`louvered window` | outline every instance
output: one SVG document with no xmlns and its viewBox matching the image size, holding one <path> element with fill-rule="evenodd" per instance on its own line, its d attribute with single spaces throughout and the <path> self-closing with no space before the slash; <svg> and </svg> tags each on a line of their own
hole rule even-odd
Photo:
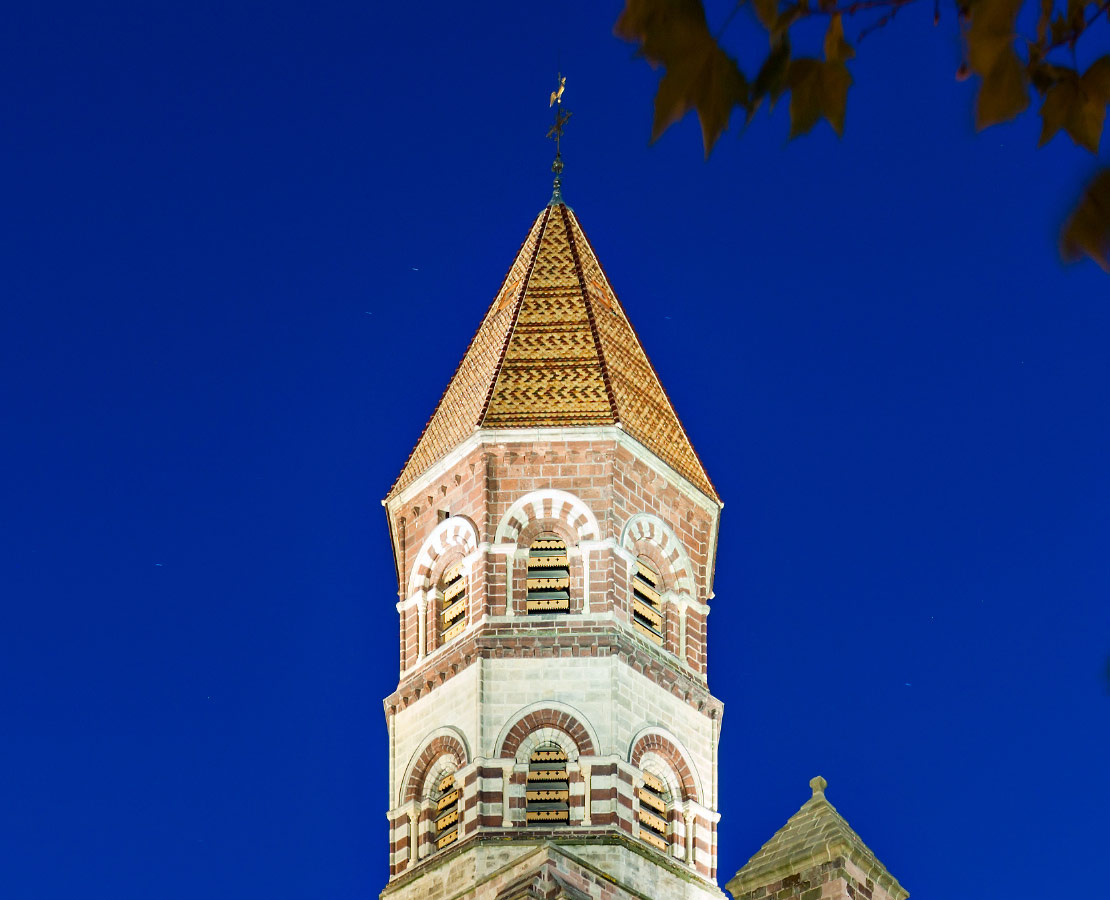
<svg viewBox="0 0 1110 900">
<path fill-rule="evenodd" d="M 547 745 L 531 753 L 526 789 L 526 819 L 528 823 L 567 823 L 569 819 L 569 787 L 567 771 L 567 756 L 559 747 Z"/>
<path fill-rule="evenodd" d="M 665 782 L 646 770 L 643 774 L 644 785 L 637 790 L 640 802 L 639 821 L 641 838 L 661 851 L 667 852 L 669 845 L 669 831 L 667 793 Z"/>
<path fill-rule="evenodd" d="M 569 588 L 570 584 L 567 547 L 563 540 L 552 534 L 543 534 L 531 543 L 527 565 L 527 597 L 526 606 L 528 614 L 555 613 L 565 613 L 569 611 Z"/>
<path fill-rule="evenodd" d="M 461 561 L 445 571 L 441 585 L 441 591 L 439 633 L 439 644 L 443 645 L 459 635 L 466 627 L 467 598 L 466 581 Z"/>
<path fill-rule="evenodd" d="M 435 844 L 437 849 L 441 849 L 456 841 L 458 836 L 460 789 L 456 783 L 454 775 L 445 775 L 439 782 L 437 787 L 438 799 L 436 803 L 435 824 Z"/>
<path fill-rule="evenodd" d="M 660 592 L 661 580 L 657 572 L 643 560 L 637 560 L 634 565 L 632 588 L 632 601 L 633 623 L 636 630 L 655 643 L 661 645 L 664 641 L 664 619 Z"/>
</svg>

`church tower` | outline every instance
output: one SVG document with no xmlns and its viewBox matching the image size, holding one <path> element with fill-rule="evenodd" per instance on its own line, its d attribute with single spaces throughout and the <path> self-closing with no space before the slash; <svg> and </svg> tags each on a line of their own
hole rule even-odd
<svg viewBox="0 0 1110 900">
<path fill-rule="evenodd" d="M 652 898 L 699 900 L 724 897 L 716 882 L 718 744 L 723 706 L 708 691 L 706 640 L 721 503 L 575 213 L 563 202 L 557 180 L 555 197 L 540 211 L 425 429 L 385 501 L 399 586 L 400 670 L 397 688 L 385 701 L 390 747 L 389 791 L 390 879 L 381 896 L 390 900 Z"/>
</svg>

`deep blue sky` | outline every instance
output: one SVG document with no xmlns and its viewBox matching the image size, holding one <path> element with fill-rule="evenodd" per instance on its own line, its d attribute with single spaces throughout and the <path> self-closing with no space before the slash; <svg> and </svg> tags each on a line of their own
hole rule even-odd
<svg viewBox="0 0 1110 900">
<path fill-rule="evenodd" d="M 933 30 L 930 9 L 909 9 L 861 48 L 843 141 L 826 127 L 787 146 L 785 107 L 703 159 L 693 118 L 648 146 L 654 74 L 610 33 L 621 4 L 108 3 L 9 6 L 0 38 L 0 286 L 5 318 L 0 334 L 0 893 L 5 899 L 368 898 L 386 881 L 386 739 L 380 699 L 396 685 L 395 590 L 381 500 L 400 468 L 550 187 L 546 97 L 558 64 L 569 74 L 565 187 L 725 501 L 711 633 L 711 685 L 724 702 L 721 873 L 727 879 L 809 795 L 807 779 L 823 773 L 832 800 L 915 897 L 1011 898 L 1050 884 L 1061 897 L 1090 892 L 1085 864 L 1106 855 L 1110 705 L 1102 672 L 1110 647 L 1109 280 L 1091 264 L 1063 268 L 1055 252 L 1055 229 L 1094 162 L 1061 137 L 1037 152 L 1037 119 L 973 134 L 971 84 L 956 84 L 957 47 L 950 21 Z M 729 35 L 751 68 L 761 38 L 742 14 Z"/>
</svg>

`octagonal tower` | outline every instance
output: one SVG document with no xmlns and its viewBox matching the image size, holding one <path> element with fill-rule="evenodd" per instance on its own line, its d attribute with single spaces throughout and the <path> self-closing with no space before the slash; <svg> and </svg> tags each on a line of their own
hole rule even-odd
<svg viewBox="0 0 1110 900">
<path fill-rule="evenodd" d="M 384 504 L 398 570 L 401 677 L 385 703 L 390 743 L 390 879 L 382 898 L 711 898 L 724 897 L 716 885 L 717 754 L 722 708 L 707 686 L 706 631 L 721 503 L 576 217 L 558 193 L 538 215 L 452 379 Z"/>
</svg>

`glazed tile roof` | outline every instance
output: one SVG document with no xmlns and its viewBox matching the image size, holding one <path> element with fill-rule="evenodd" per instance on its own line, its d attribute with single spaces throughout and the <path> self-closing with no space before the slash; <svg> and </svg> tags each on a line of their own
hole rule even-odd
<svg viewBox="0 0 1110 900">
<path fill-rule="evenodd" d="M 907 898 L 908 894 L 887 870 L 824 795 L 826 781 L 819 776 L 809 782 L 814 794 L 725 886 L 733 896 L 739 896 L 782 879 L 786 875 L 799 873 L 812 863 L 844 857 L 849 859 L 895 898 Z"/>
<path fill-rule="evenodd" d="M 618 425 L 715 501 L 719 499 L 627 317 L 573 211 L 556 199 L 537 216 L 503 283 L 388 497 L 400 492 L 477 429 Z"/>
</svg>

